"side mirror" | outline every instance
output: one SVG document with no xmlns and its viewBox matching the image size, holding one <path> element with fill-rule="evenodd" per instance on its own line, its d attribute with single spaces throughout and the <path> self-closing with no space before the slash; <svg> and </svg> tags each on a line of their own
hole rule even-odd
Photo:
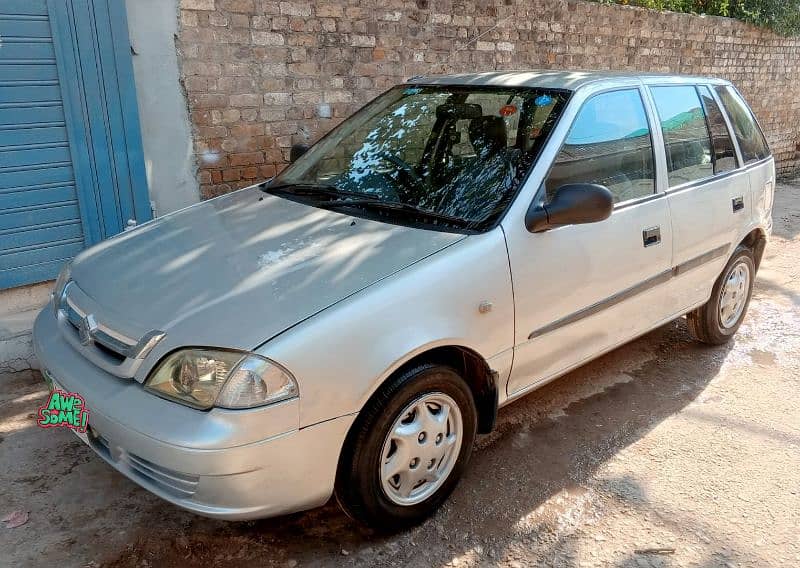
<svg viewBox="0 0 800 568">
<path fill-rule="evenodd" d="M 579 183 L 563 185 L 557 190 L 551 202 L 546 205 L 533 203 L 526 214 L 525 222 L 527 229 L 531 232 L 541 232 L 557 226 L 572 224 L 582 224 L 598 222 L 606 219 L 611 215 L 613 208 L 613 196 L 608 188 L 598 184 Z"/>
<path fill-rule="evenodd" d="M 290 153 L 290 162 L 293 163 L 309 150 L 310 146 L 300 143 L 298 143 L 291 146 Z"/>
</svg>

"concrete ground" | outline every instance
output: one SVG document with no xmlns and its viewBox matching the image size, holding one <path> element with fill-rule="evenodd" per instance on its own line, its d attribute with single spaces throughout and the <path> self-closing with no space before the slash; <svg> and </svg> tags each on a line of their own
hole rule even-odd
<svg viewBox="0 0 800 568">
<path fill-rule="evenodd" d="M 68 432 L 37 429 L 33 414 L 47 393 L 32 372 L 18 374 L 0 387 L 0 516 L 17 509 L 31 512 L 28 523 L 14 530 L 0 526 L 0 565 L 119 566 L 376 566 L 800 566 L 800 183 L 779 185 L 775 208 L 775 230 L 746 321 L 733 342 L 723 347 L 705 347 L 690 340 L 683 320 L 674 322 L 564 377 L 502 411 L 496 433 L 480 438 L 468 473 L 442 512 L 416 529 L 390 537 L 375 535 L 353 523 L 332 503 L 313 512 L 245 524 L 217 522 L 186 514 L 150 495 L 107 466 Z"/>
</svg>

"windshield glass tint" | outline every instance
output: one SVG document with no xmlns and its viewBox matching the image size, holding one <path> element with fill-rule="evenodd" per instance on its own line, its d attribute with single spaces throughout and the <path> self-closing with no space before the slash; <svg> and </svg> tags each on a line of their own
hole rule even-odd
<svg viewBox="0 0 800 568">
<path fill-rule="evenodd" d="M 275 179 L 269 187 L 291 190 L 293 185 L 307 187 L 324 186 L 327 194 L 314 199 L 312 191 L 303 191 L 303 198 L 320 207 L 346 206 L 345 199 L 354 202 L 348 212 L 382 218 L 398 223 L 427 225 L 446 230 L 456 228 L 479 231 L 489 228 L 505 210 L 555 124 L 568 97 L 568 92 L 542 89 L 447 86 L 400 86 L 383 94 L 339 126 Z M 381 206 L 380 202 L 393 204 L 391 208 Z M 447 218 L 456 219 L 461 223 L 448 222 Z M 341 194 L 331 196 L 331 189 Z"/>
</svg>

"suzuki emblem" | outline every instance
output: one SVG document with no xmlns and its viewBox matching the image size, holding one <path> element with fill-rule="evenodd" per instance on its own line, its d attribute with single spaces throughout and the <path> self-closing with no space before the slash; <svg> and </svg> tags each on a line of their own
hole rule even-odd
<svg viewBox="0 0 800 568">
<path fill-rule="evenodd" d="M 78 331 L 79 331 L 80 343 L 85 346 L 92 343 L 94 334 L 97 329 L 97 323 L 93 314 L 87 314 L 82 319 Z"/>
</svg>

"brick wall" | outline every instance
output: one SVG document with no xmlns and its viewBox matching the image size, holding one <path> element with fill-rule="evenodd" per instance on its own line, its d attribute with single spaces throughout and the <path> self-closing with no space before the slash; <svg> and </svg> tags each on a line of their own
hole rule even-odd
<svg viewBox="0 0 800 568">
<path fill-rule="evenodd" d="M 181 0 L 178 46 L 182 78 L 189 104 L 202 195 L 207 198 L 273 175 L 285 164 L 292 142 L 312 142 L 368 100 L 393 85 L 417 74 L 514 68 L 597 69 L 645 70 L 717 76 L 732 80 L 748 98 L 764 128 L 782 173 L 800 170 L 800 39 L 786 38 L 730 19 L 658 12 L 615 5 L 607 6 L 579 0 L 358 0 L 284 1 L 262 0 Z M 318 118 L 317 106 L 330 102 L 332 118 Z"/>
</svg>

